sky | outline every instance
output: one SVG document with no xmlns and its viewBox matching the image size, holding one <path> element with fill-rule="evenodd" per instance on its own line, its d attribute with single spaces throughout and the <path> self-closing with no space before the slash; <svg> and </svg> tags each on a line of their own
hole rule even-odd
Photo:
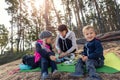
<svg viewBox="0 0 120 80">
<path fill-rule="evenodd" d="M 10 27 L 10 23 L 9 22 L 11 17 L 10 17 L 5 9 L 6 7 L 7 9 L 7 3 L 6 5 L 5 0 L 0 0 L 0 24 L 4 24 L 8 29 Z"/>
</svg>

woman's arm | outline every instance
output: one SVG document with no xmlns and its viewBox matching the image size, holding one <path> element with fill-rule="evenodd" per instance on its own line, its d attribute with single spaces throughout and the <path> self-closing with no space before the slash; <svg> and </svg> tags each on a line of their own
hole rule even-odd
<svg viewBox="0 0 120 80">
<path fill-rule="evenodd" d="M 70 53 L 76 49 L 77 49 L 76 38 L 75 33 L 73 31 L 71 34 L 72 38 L 71 39 L 72 43 L 72 47 L 68 50 L 67 49 L 66 53 Z"/>
<path fill-rule="evenodd" d="M 59 34 L 56 38 L 55 46 L 58 52 L 59 54 L 61 50 L 60 49 L 58 40 L 59 38 Z"/>
</svg>

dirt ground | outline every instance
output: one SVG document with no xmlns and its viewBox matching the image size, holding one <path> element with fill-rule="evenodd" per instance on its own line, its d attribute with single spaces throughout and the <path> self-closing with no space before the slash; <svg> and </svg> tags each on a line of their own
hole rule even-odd
<svg viewBox="0 0 120 80">
<path fill-rule="evenodd" d="M 1 67 L 0 65 L 0 80 L 40 80 L 40 72 L 19 72 L 18 67 L 18 66 L 21 62 L 21 60 L 16 60 L 16 61 L 2 65 Z M 105 51 L 104 49 L 104 53 L 113 52 L 120 57 L 120 41 L 113 41 L 115 42 L 111 42 L 103 43 L 103 44 Z M 70 73 L 63 73 L 63 72 L 59 74 L 57 78 L 46 79 L 49 80 L 83 80 L 86 78 L 72 78 L 68 77 L 68 74 Z M 113 74 L 109 74 L 101 73 L 100 74 L 103 79 L 104 80 L 120 80 L 120 73 Z M 13 73 L 14 71 L 15 69 L 15 73 Z"/>
</svg>

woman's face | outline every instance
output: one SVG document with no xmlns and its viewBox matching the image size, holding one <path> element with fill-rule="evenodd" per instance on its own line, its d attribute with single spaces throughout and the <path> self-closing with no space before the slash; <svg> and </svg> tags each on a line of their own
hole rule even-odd
<svg viewBox="0 0 120 80">
<path fill-rule="evenodd" d="M 65 30 L 61 32 L 59 32 L 62 37 L 65 37 L 66 35 L 66 31 Z"/>
</svg>

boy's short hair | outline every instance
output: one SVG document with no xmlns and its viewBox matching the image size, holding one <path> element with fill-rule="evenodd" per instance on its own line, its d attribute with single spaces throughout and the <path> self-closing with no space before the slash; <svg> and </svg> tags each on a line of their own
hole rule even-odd
<svg viewBox="0 0 120 80">
<path fill-rule="evenodd" d="M 85 30 L 87 30 L 92 29 L 96 32 L 93 26 L 89 25 L 85 26 L 84 26 L 82 30 L 83 34 Z"/>
<path fill-rule="evenodd" d="M 62 32 L 62 31 L 66 30 L 64 31 L 68 31 L 67 25 L 63 24 L 62 24 L 58 26 L 58 31 Z"/>
</svg>

